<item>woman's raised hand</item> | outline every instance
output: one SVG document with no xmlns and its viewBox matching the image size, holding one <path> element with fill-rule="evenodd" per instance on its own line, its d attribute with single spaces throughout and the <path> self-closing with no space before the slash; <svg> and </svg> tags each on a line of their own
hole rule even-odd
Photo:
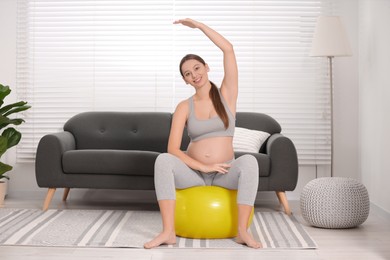
<svg viewBox="0 0 390 260">
<path fill-rule="evenodd" d="M 174 21 L 174 24 L 183 24 L 181 25 L 187 26 L 191 28 L 198 28 L 200 23 L 196 21 L 189 18 L 185 18 L 187 19 L 182 19 Z"/>
</svg>

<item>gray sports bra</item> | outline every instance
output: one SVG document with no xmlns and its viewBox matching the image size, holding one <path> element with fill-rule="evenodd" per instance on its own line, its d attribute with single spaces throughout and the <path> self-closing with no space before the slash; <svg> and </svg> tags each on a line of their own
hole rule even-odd
<svg viewBox="0 0 390 260">
<path fill-rule="evenodd" d="M 228 116 L 229 121 L 229 125 L 226 130 L 223 122 L 218 115 L 215 116 L 209 119 L 201 120 L 197 119 L 195 113 L 194 108 L 193 95 L 189 99 L 189 114 L 187 122 L 187 131 L 191 141 L 198 141 L 203 139 L 212 137 L 229 136 L 233 136 L 235 127 L 235 118 L 231 112 L 224 99 L 219 91 L 221 100 L 224 106 Z"/>
</svg>

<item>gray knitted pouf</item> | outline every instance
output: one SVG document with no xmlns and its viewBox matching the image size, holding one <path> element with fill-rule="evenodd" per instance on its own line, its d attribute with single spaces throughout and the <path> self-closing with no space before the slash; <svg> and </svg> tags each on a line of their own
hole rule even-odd
<svg viewBox="0 0 390 260">
<path fill-rule="evenodd" d="M 367 190 L 364 185 L 353 179 L 337 177 L 325 177 L 312 180 L 305 186 L 301 194 L 300 201 L 300 206 L 303 218 L 311 225 L 324 228 L 350 228 L 355 227 L 363 223 L 367 218 L 369 214 L 369 198 Z"/>
</svg>

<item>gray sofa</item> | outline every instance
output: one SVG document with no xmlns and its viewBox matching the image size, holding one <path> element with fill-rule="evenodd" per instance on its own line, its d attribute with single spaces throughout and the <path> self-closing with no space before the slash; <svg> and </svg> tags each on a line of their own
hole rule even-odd
<svg viewBox="0 0 390 260">
<path fill-rule="evenodd" d="M 37 149 L 36 160 L 36 179 L 39 187 L 48 188 L 48 192 L 42 209 L 47 210 L 57 188 L 65 188 L 63 200 L 67 199 L 70 188 L 111 189 L 154 190 L 154 163 L 157 156 L 161 153 L 166 152 L 172 114 L 163 112 L 85 112 L 70 118 L 65 124 L 62 132 L 45 135 L 40 141 Z M 272 117 L 260 113 L 238 112 L 236 116 L 236 126 L 268 132 L 272 134 L 263 145 L 258 153 L 253 153 L 259 163 L 259 191 L 275 191 L 287 214 L 291 212 L 284 192 L 294 190 L 297 182 L 298 172 L 298 163 L 296 150 L 291 140 L 281 134 L 281 127 Z M 184 132 L 181 149 L 185 150 L 189 142 L 188 134 Z M 243 152 L 236 152 L 236 157 L 243 156 Z"/>
</svg>

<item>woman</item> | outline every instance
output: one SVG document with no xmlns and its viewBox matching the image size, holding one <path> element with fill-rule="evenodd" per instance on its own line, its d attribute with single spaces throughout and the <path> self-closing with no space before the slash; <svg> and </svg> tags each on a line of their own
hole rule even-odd
<svg viewBox="0 0 390 260">
<path fill-rule="evenodd" d="M 250 214 L 253 208 L 258 186 L 258 167 L 256 159 L 252 156 L 244 155 L 235 160 L 232 142 L 234 132 L 236 105 L 238 90 L 238 72 L 235 55 L 232 44 L 218 33 L 204 24 L 190 19 L 182 19 L 173 23 L 199 29 L 218 47 L 222 50 L 224 59 L 224 76 L 220 90 L 208 79 L 209 66 L 199 56 L 191 54 L 185 56 L 180 63 L 180 72 L 185 82 L 193 86 L 196 92 L 194 95 L 178 104 L 173 116 L 171 129 L 168 144 L 168 152 L 158 156 L 155 165 L 155 182 L 157 197 L 163 221 L 163 231 L 156 237 L 144 245 L 145 248 L 152 248 L 164 244 L 176 244 L 176 238 L 174 222 L 175 206 L 175 188 L 182 189 L 194 186 L 215 185 L 238 191 L 237 201 L 238 205 L 238 235 L 235 242 L 241 243 L 253 248 L 260 248 L 261 244 L 252 238 L 247 229 Z M 186 126 L 191 140 L 186 153 L 180 150 L 183 131 Z"/>
</svg>

